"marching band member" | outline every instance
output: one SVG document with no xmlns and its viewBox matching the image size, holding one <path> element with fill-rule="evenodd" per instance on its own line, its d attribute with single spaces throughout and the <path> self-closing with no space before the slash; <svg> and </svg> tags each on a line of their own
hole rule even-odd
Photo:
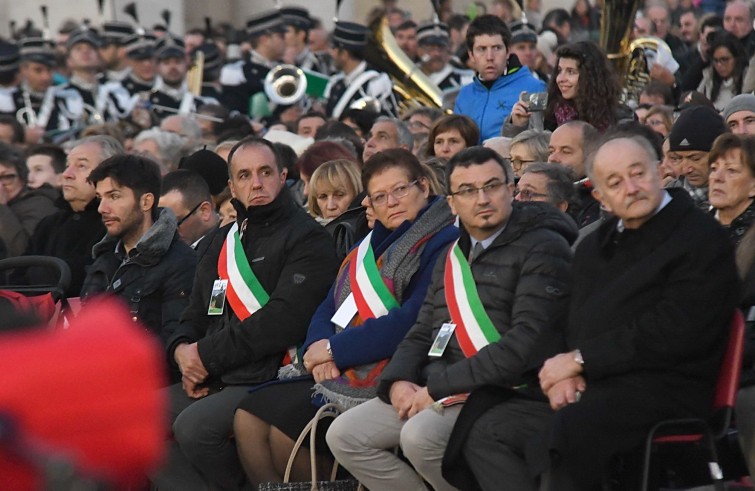
<svg viewBox="0 0 755 491">
<path fill-rule="evenodd" d="M 20 57 L 18 45 L 4 41 L 0 41 L 0 113 L 7 114 L 14 114 L 16 110 L 13 101 L 12 94 L 18 84 L 19 62 Z"/>
<path fill-rule="evenodd" d="M 113 21 L 103 22 L 102 31 L 101 44 L 99 50 L 100 57 L 103 61 L 105 69 L 105 78 L 109 81 L 119 81 L 124 79 L 129 72 L 128 62 L 126 56 L 125 42 L 134 32 L 133 26 L 125 22 Z"/>
<path fill-rule="evenodd" d="M 474 71 L 457 68 L 451 64 L 450 37 L 447 24 L 437 21 L 431 21 L 420 24 L 417 31 L 418 48 L 420 55 L 419 67 L 429 77 L 431 81 L 444 91 L 457 89 L 472 82 L 474 75 Z"/>
<path fill-rule="evenodd" d="M 316 54 L 310 51 L 308 44 L 309 31 L 312 25 L 312 21 L 308 10 L 300 7 L 288 7 L 280 9 L 283 17 L 283 22 L 287 30 L 285 34 L 286 51 L 287 55 L 290 54 L 290 59 L 286 56 L 285 61 L 305 70 L 313 71 L 326 75 L 334 73 L 329 59 L 324 53 Z"/>
</svg>

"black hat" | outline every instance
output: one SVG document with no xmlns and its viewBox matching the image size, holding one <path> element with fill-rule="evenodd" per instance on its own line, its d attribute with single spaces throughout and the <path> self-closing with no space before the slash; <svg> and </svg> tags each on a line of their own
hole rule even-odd
<svg viewBox="0 0 755 491">
<path fill-rule="evenodd" d="M 246 31 L 249 36 L 257 36 L 274 32 L 286 32 L 286 28 L 283 22 L 283 17 L 280 11 L 276 9 L 262 12 L 253 16 L 246 21 Z"/>
<path fill-rule="evenodd" d="M 20 59 L 19 48 L 16 44 L 4 41 L 0 41 L 0 73 L 4 73 L 16 71 L 18 68 Z"/>
<path fill-rule="evenodd" d="M 421 45 L 427 44 L 434 45 L 441 45 L 446 46 L 450 44 L 450 36 L 447 24 L 434 21 L 420 23 L 417 29 L 417 42 Z"/>
<path fill-rule="evenodd" d="M 185 55 L 185 47 L 184 43 L 181 39 L 173 37 L 172 35 L 166 34 L 157 41 L 155 49 L 158 60 L 162 60 L 173 57 L 183 58 Z"/>
<path fill-rule="evenodd" d="M 312 21 L 308 10 L 300 7 L 285 7 L 280 9 L 284 24 L 293 26 L 301 30 L 309 31 L 312 25 Z"/>
<path fill-rule="evenodd" d="M 204 55 L 204 63 L 203 72 L 206 76 L 203 78 L 208 78 L 206 75 L 218 70 L 222 67 L 221 53 L 217 45 L 213 42 L 205 42 L 191 51 L 191 55 L 192 61 L 195 57 L 197 52 L 201 51 Z"/>
<path fill-rule="evenodd" d="M 123 46 L 128 38 L 135 33 L 134 27 L 130 24 L 126 22 L 114 21 L 108 21 L 103 23 L 102 28 L 102 36 L 103 44 L 115 44 Z"/>
<path fill-rule="evenodd" d="M 191 170 L 201 175 L 207 183 L 212 195 L 216 195 L 223 191 L 228 184 L 228 166 L 225 160 L 217 154 L 207 149 L 202 149 L 182 159 L 178 168 Z"/>
<path fill-rule="evenodd" d="M 360 51 L 367 45 L 368 30 L 365 26 L 353 22 L 341 21 L 336 21 L 332 38 L 332 42 L 335 47 L 339 47 L 356 51 Z"/>
<path fill-rule="evenodd" d="M 70 33 L 66 43 L 66 49 L 69 50 L 75 45 L 81 43 L 87 43 L 98 49 L 101 44 L 101 39 L 95 31 L 86 26 L 81 26 L 81 27 Z"/>
<path fill-rule="evenodd" d="M 715 110 L 705 106 L 692 106 L 682 111 L 673 126 L 669 135 L 669 151 L 698 151 L 709 152 L 715 139 L 722 134 L 728 131 L 723 119 Z"/>
<path fill-rule="evenodd" d="M 511 40 L 510 44 L 522 43 L 523 42 L 538 43 L 538 37 L 535 28 L 530 24 L 519 21 L 514 21 L 509 24 L 509 26 L 511 33 Z"/>
<path fill-rule="evenodd" d="M 152 34 L 136 33 L 128 37 L 124 42 L 126 56 L 131 59 L 138 60 L 153 58 L 155 54 L 156 39 Z"/>
<path fill-rule="evenodd" d="M 39 37 L 23 38 L 19 43 L 20 55 L 21 61 L 30 61 L 43 64 L 49 67 L 54 67 L 56 64 L 56 54 L 54 41 Z"/>
</svg>

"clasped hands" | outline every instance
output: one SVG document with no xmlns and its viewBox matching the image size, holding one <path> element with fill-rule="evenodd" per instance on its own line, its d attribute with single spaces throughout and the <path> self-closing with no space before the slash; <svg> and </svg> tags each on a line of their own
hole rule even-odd
<svg viewBox="0 0 755 491">
<path fill-rule="evenodd" d="M 174 358 L 177 363 L 182 376 L 182 386 L 187 395 L 192 398 L 198 399 L 209 395 L 209 388 L 205 387 L 200 388 L 199 385 L 207 379 L 208 373 L 198 353 L 197 343 L 182 343 L 176 347 L 174 354 Z"/>
<path fill-rule="evenodd" d="M 548 398 L 552 409 L 557 410 L 562 408 L 571 403 L 578 402 L 580 396 L 586 389 L 586 382 L 582 374 L 582 365 L 575 361 L 575 351 L 557 355 L 545 361 L 543 366 L 539 373 L 539 378 L 542 391 Z"/>
<path fill-rule="evenodd" d="M 396 410 L 400 419 L 409 419 L 435 402 L 429 394 L 427 387 L 423 387 L 408 381 L 397 381 L 392 384 L 389 394 L 390 400 L 392 405 Z"/>
<path fill-rule="evenodd" d="M 313 343 L 308 347 L 306 352 L 303 357 L 303 364 L 308 373 L 312 374 L 316 383 L 335 378 L 340 376 L 340 372 L 327 349 L 328 339 L 323 339 Z"/>
</svg>

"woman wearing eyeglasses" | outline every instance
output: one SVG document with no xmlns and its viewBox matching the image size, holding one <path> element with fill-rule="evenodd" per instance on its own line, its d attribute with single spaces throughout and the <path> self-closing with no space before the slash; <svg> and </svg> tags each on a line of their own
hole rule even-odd
<svg viewBox="0 0 755 491">
<path fill-rule="evenodd" d="M 240 458 L 251 484 L 281 481 L 286 460 L 298 435 L 323 402 L 336 402 L 345 407 L 353 407 L 376 396 L 377 378 L 399 343 L 415 321 L 429 284 L 434 263 L 445 246 L 459 236 L 445 198 L 431 194 L 429 181 L 419 161 L 408 150 L 392 149 L 378 153 L 368 160 L 363 170 L 362 179 L 375 220 L 374 230 L 348 254 L 330 292 L 313 317 L 303 349 L 303 363 L 298 368 L 305 375 L 287 383 L 276 383 L 252 393 L 241 403 L 236 413 L 234 432 Z M 296 458 L 292 480 L 306 480 L 309 475 L 309 454 L 302 450 Z M 326 452 L 325 431 L 318 431 L 318 447 Z M 288 366 L 281 371 L 295 373 L 298 367 Z"/>
<path fill-rule="evenodd" d="M 703 78 L 697 90 L 705 95 L 713 104 L 718 111 L 722 111 L 731 99 L 742 92 L 744 81 L 748 68 L 748 58 L 743 45 L 735 36 L 724 31 L 714 37 L 710 44 L 708 58 L 711 62 L 709 66 L 703 70 Z"/>
</svg>

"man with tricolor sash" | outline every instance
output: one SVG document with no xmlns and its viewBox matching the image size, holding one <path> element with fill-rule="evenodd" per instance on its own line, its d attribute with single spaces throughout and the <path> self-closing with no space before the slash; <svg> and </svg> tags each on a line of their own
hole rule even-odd
<svg viewBox="0 0 755 491">
<path fill-rule="evenodd" d="M 428 292 L 416 322 L 384 370 L 378 388 L 378 398 L 348 411 L 335 420 L 327 435 L 328 443 L 341 463 L 371 489 L 427 489 L 421 480 L 431 483 L 435 491 L 455 489 L 441 474 L 441 464 L 449 437 L 467 394 L 488 385 L 525 401 L 531 401 L 532 411 L 548 411 L 548 405 L 537 384 L 537 368 L 560 348 L 561 338 L 559 332 L 566 314 L 570 285 L 571 243 L 577 236 L 576 226 L 561 212 L 548 204 L 513 202 L 514 175 L 510 165 L 491 149 L 474 146 L 457 154 L 447 164 L 448 202 L 460 222 L 461 236 L 437 261 Z M 400 438 L 388 442 L 386 428 L 400 427 Z M 399 444 L 410 465 L 394 455 L 391 449 Z"/>
<path fill-rule="evenodd" d="M 168 345 L 169 359 L 177 364 L 183 376 L 183 384 L 170 387 L 174 441 L 166 467 L 153 479 L 160 489 L 204 489 L 207 482 L 215 489 L 238 489 L 245 481 L 231 438 L 234 412 L 239 401 L 246 396 L 250 387 L 276 378 L 280 366 L 304 340 L 311 317 L 326 295 L 339 267 L 332 239 L 293 199 L 286 186 L 286 171 L 273 144 L 257 137 L 249 137 L 238 143 L 229 154 L 229 182 L 238 218 L 236 222 L 221 229 L 215 236 L 199 265 L 189 306 L 182 316 L 181 326 Z"/>
</svg>

